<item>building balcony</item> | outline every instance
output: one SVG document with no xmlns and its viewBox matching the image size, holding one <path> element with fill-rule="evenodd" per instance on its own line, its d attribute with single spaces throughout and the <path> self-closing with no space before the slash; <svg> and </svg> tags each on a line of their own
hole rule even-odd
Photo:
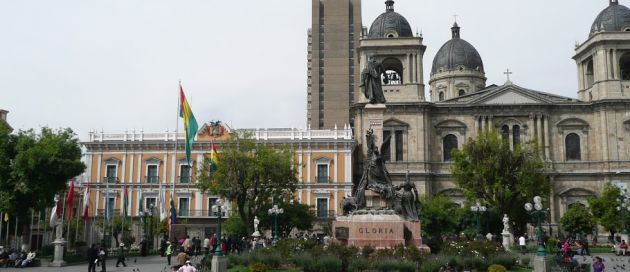
<svg viewBox="0 0 630 272">
<path fill-rule="evenodd" d="M 317 176 L 316 179 L 317 183 L 320 184 L 326 184 L 331 183 L 330 177 L 328 176 Z"/>
<path fill-rule="evenodd" d="M 214 210 L 189 210 L 181 211 L 183 210 L 178 210 L 178 217 L 181 218 L 218 218 L 218 213 L 215 208 Z M 222 210 L 222 217 L 228 217 L 228 212 Z"/>
<path fill-rule="evenodd" d="M 117 177 L 103 177 L 103 183 L 117 183 L 119 182 Z"/>
<path fill-rule="evenodd" d="M 184 184 L 188 184 L 192 183 L 192 177 L 190 176 L 178 176 L 177 179 L 179 182 L 180 183 Z"/>
<path fill-rule="evenodd" d="M 327 210 L 319 209 L 315 211 L 316 218 L 319 219 L 333 219 L 337 216 L 335 216 L 335 211 L 333 210 Z"/>
<path fill-rule="evenodd" d="M 158 184 L 159 182 L 159 176 L 145 176 L 145 183 L 150 184 Z"/>
</svg>

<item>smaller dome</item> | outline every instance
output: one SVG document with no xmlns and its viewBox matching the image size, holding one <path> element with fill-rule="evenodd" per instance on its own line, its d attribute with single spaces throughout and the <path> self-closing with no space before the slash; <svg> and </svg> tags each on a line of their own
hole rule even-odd
<svg viewBox="0 0 630 272">
<path fill-rule="evenodd" d="M 377 17 L 374 21 L 371 26 L 368 34 L 368 38 L 381 38 L 404 37 L 413 37 L 412 30 L 409 23 L 403 16 L 398 13 L 394 12 L 394 1 L 389 0 L 385 2 L 386 6 L 386 11 Z"/>
<path fill-rule="evenodd" d="M 434 58 L 432 70 L 431 74 L 434 74 L 440 71 L 440 69 L 453 70 L 459 67 L 464 67 L 471 70 L 478 70 L 482 73 L 484 73 L 483 61 L 477 50 L 468 42 L 460 38 L 460 28 L 456 22 L 452 28 L 453 38 L 444 44 L 439 50 Z"/>
<path fill-rule="evenodd" d="M 593 23 L 591 29 L 589 37 L 598 32 L 615 31 L 626 31 L 627 28 L 630 28 L 630 9 L 623 5 L 619 5 L 618 0 L 610 0 L 609 6 L 601 12 L 599 14 Z"/>
</svg>

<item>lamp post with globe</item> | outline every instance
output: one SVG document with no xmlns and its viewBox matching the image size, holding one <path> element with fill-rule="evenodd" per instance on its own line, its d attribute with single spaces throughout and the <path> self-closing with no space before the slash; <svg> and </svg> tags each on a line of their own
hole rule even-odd
<svg viewBox="0 0 630 272">
<path fill-rule="evenodd" d="M 536 220 L 537 240 L 538 243 L 537 256 L 547 256 L 546 250 L 544 246 L 542 237 L 543 233 L 542 224 L 541 222 L 545 220 L 547 212 L 544 208 L 542 202 L 542 198 L 539 196 L 535 196 L 533 200 L 534 200 L 534 204 L 530 203 L 526 203 L 524 206 L 525 210 Z"/>
<path fill-rule="evenodd" d="M 217 233 L 217 246 L 211 261 L 211 271 L 222 272 L 227 270 L 227 261 L 221 249 L 221 242 L 222 238 L 221 229 L 222 209 L 227 210 L 227 207 L 224 207 L 224 202 L 222 199 L 218 199 L 216 202 L 218 220 Z"/>
<path fill-rule="evenodd" d="M 480 221 L 481 213 L 486 212 L 488 207 L 481 205 L 479 200 L 477 200 L 476 204 L 470 207 L 470 209 L 475 215 L 477 223 L 477 232 L 479 237 L 481 237 L 482 236 L 481 231 L 481 226 Z"/>
<path fill-rule="evenodd" d="M 268 214 L 274 216 L 274 232 L 273 239 L 275 243 L 278 239 L 278 234 L 277 217 L 278 215 L 283 213 L 285 211 L 281 208 L 278 208 L 278 205 L 274 204 L 273 207 L 268 210 Z"/>
</svg>

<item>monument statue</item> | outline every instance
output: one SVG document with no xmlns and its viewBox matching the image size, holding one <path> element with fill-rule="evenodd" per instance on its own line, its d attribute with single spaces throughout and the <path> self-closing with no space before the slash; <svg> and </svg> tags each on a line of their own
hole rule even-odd
<svg viewBox="0 0 630 272">
<path fill-rule="evenodd" d="M 256 215 L 253 221 L 254 223 L 254 227 L 255 233 L 258 233 L 258 229 L 259 221 L 257 217 Z"/>
<path fill-rule="evenodd" d="M 502 220 L 503 224 L 503 229 L 502 233 L 509 233 L 509 218 L 506 213 L 505 215 L 504 213 L 504 216 Z"/>
<path fill-rule="evenodd" d="M 369 129 L 366 134 L 367 152 L 367 158 L 361 180 L 359 182 L 355 192 L 355 198 L 357 209 L 362 209 L 366 207 L 365 191 L 368 189 L 377 193 L 386 201 L 388 208 L 394 208 L 395 192 L 390 177 L 378 148 L 375 143 L 375 138 L 373 130 Z M 390 137 L 389 137 L 383 142 L 382 147 L 388 144 Z"/>
<path fill-rule="evenodd" d="M 414 221 L 419 220 L 419 202 L 418 193 L 415 184 L 410 181 L 409 171 L 407 171 L 405 183 L 401 185 L 394 187 L 396 191 L 403 189 L 403 191 L 400 197 L 400 202 L 401 214 L 405 219 Z"/>
<path fill-rule="evenodd" d="M 364 95 L 368 99 L 370 104 L 382 104 L 386 103 L 382 87 L 382 81 L 387 84 L 389 79 L 386 76 L 382 77 L 385 71 L 381 63 L 376 62 L 376 61 L 372 55 L 367 62 L 367 67 L 362 71 L 361 76 L 361 83 L 360 87 L 362 87 Z"/>
</svg>

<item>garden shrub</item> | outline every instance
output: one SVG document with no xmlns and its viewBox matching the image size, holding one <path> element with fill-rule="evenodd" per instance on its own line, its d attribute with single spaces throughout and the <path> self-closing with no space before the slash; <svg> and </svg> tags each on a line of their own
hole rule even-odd
<svg viewBox="0 0 630 272">
<path fill-rule="evenodd" d="M 431 258 L 427 260 L 421 265 L 419 272 L 432 272 L 439 271 L 441 267 L 445 265 L 447 263 L 444 263 L 442 259 L 436 258 Z"/>
<path fill-rule="evenodd" d="M 377 271 L 382 272 L 396 271 L 401 272 L 415 272 L 416 265 L 414 262 L 397 260 L 398 259 L 388 259 L 386 260 L 380 260 L 374 264 L 374 267 Z"/>
<path fill-rule="evenodd" d="M 261 263 L 254 263 L 249 266 L 249 271 L 252 272 L 266 272 L 268 271 L 268 267 L 265 264 Z"/>
<path fill-rule="evenodd" d="M 317 259 L 314 266 L 315 270 L 315 271 L 324 272 L 335 272 L 342 271 L 342 260 L 334 256 L 324 256 Z"/>
<path fill-rule="evenodd" d="M 371 254 L 375 252 L 375 251 L 374 247 L 368 246 L 366 246 L 362 248 L 361 252 L 362 256 L 367 258 L 370 257 Z"/>
<path fill-rule="evenodd" d="M 522 266 L 529 267 L 530 265 L 530 261 L 531 261 L 530 257 L 524 256 L 520 258 L 519 263 Z"/>
<path fill-rule="evenodd" d="M 235 266 L 241 265 L 245 265 L 244 255 L 232 254 L 227 255 L 227 257 L 228 262 L 227 263 L 228 268 L 231 268 Z"/>
<path fill-rule="evenodd" d="M 282 262 L 282 258 L 279 253 L 265 252 L 267 253 L 260 254 L 257 261 L 264 264 L 268 267 L 274 269 L 279 268 Z"/>
<path fill-rule="evenodd" d="M 506 272 L 507 270 L 504 266 L 497 264 L 493 264 L 488 268 L 488 272 Z"/>
<path fill-rule="evenodd" d="M 502 245 L 498 243 L 486 240 L 479 241 L 449 241 L 444 244 L 442 248 L 441 253 L 449 255 L 460 256 L 471 256 L 486 257 L 501 253 L 505 251 Z"/>
<path fill-rule="evenodd" d="M 514 267 L 515 266 L 517 261 L 517 257 L 515 255 L 507 254 L 500 254 L 495 256 L 491 259 L 493 264 L 498 264 L 506 268 L 506 269 L 510 269 Z"/>
<path fill-rule="evenodd" d="M 369 261 L 363 257 L 358 257 L 356 258 L 351 260 L 348 266 L 348 271 L 351 272 L 360 272 L 366 270 L 371 267 L 370 266 Z"/>
<path fill-rule="evenodd" d="M 458 260 L 459 265 L 462 266 L 463 269 L 468 270 L 473 270 L 473 269 L 481 271 L 485 271 L 487 268 L 489 264 L 488 264 L 486 259 L 481 257 L 471 256 L 466 256 L 468 257 L 463 257 Z"/>
<path fill-rule="evenodd" d="M 314 258 L 308 253 L 301 253 L 296 255 L 291 259 L 292 263 L 299 267 L 302 267 L 305 272 L 313 271 L 309 269 L 312 269 L 314 266 Z"/>
</svg>

